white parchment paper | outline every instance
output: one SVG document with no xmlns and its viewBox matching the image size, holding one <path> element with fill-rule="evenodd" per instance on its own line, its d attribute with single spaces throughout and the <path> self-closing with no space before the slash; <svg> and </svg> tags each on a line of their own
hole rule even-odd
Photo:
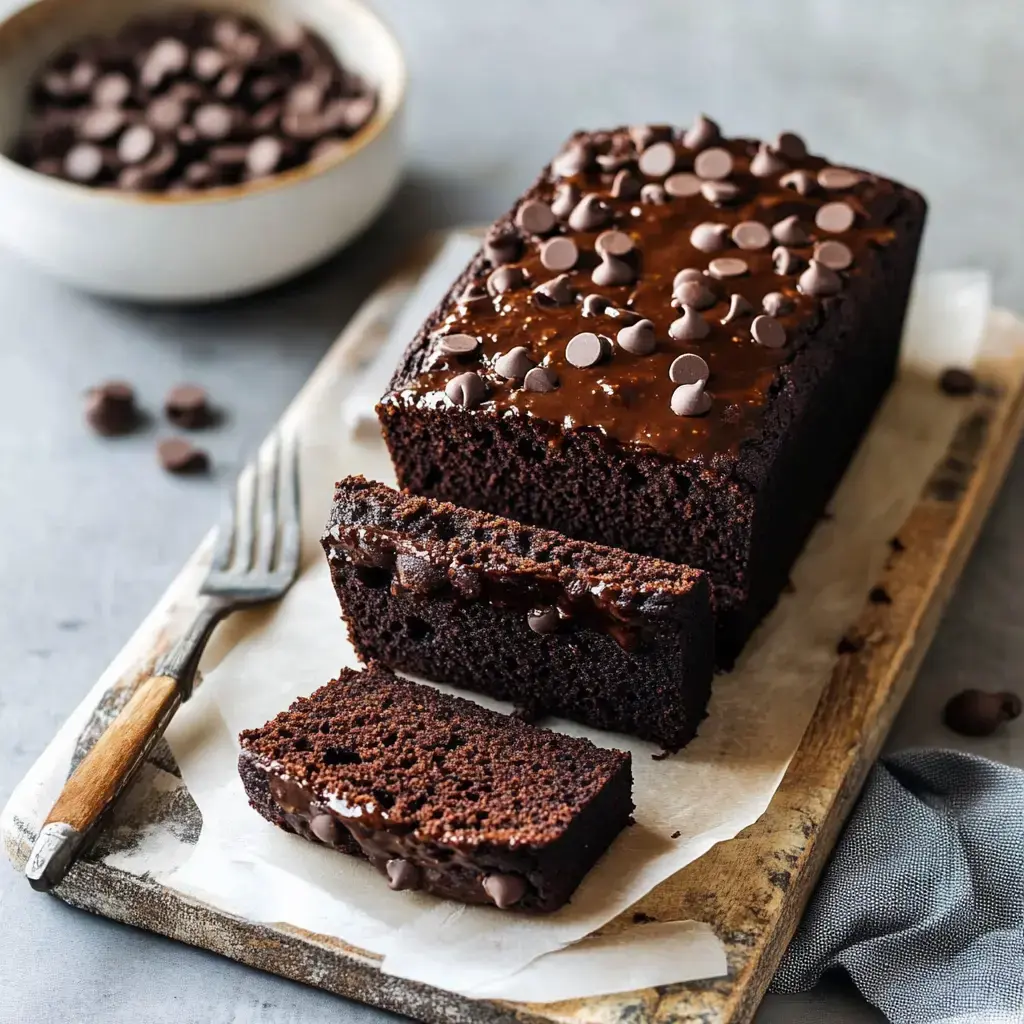
<svg viewBox="0 0 1024 1024">
<path fill-rule="evenodd" d="M 752 640 L 735 671 L 716 678 L 708 717 L 689 747 L 667 760 L 654 761 L 655 746 L 557 719 L 544 725 L 633 752 L 636 824 L 621 835 L 561 912 L 539 918 L 464 906 L 419 894 L 391 892 L 369 865 L 283 833 L 250 810 L 235 769 L 240 729 L 258 725 L 357 661 L 347 639 L 317 539 L 327 516 L 333 479 L 356 472 L 394 483 L 382 443 L 353 441 L 340 411 L 351 384 L 329 381 L 304 403 L 298 423 L 303 435 L 304 571 L 291 593 L 274 609 L 237 616 L 222 629 L 204 664 L 204 683 L 174 721 L 167 738 L 204 820 L 201 838 L 188 862 L 160 881 L 230 913 L 255 921 L 284 922 L 381 955 L 384 972 L 473 996 L 544 1002 L 725 974 L 724 950 L 711 929 L 702 923 L 644 924 L 586 938 L 662 881 L 756 820 L 770 803 L 834 664 L 836 642 L 856 616 L 888 553 L 887 541 L 901 525 L 958 423 L 962 409 L 934 384 L 933 348 L 963 366 L 975 362 L 989 299 L 986 279 L 946 274 L 939 289 L 926 279 L 908 329 L 907 351 L 915 364 L 903 372 L 832 502 L 833 517 L 820 522 L 792 573 L 794 585 Z M 1021 344 L 1021 326 L 1003 319 L 1002 343 Z M 492 708 L 501 704 L 464 693 Z M 428 308 L 438 296 L 418 296 Z"/>
</svg>

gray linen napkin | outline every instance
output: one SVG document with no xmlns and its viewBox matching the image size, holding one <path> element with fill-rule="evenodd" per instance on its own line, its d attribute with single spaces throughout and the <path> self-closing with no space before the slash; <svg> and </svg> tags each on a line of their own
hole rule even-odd
<svg viewBox="0 0 1024 1024">
<path fill-rule="evenodd" d="M 1024 771 L 959 752 L 918 749 L 885 758 L 876 765 L 773 982 L 774 992 L 796 992 L 812 988 L 827 969 L 844 968 L 862 994 L 895 1024 L 1021 1024 L 1024 1020 Z"/>
</svg>

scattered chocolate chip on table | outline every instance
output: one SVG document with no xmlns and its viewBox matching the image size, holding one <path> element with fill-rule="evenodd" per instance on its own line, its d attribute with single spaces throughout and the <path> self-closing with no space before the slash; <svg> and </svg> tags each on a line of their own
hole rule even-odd
<svg viewBox="0 0 1024 1024">
<path fill-rule="evenodd" d="M 130 384 L 120 381 L 110 381 L 90 389 L 87 393 L 86 402 L 86 421 L 98 433 L 105 436 L 116 436 L 129 433 L 136 429 L 141 419 L 135 400 L 134 390 Z"/>
<path fill-rule="evenodd" d="M 184 8 L 135 19 L 111 37 L 80 40 L 56 54 L 35 76 L 24 127 L 10 154 L 19 162 L 42 173 L 85 185 L 143 192 L 186 193 L 261 179 L 332 155 L 343 142 L 363 129 L 378 108 L 375 89 L 341 64 L 321 37 L 299 26 L 275 30 L 246 16 Z"/>
<path fill-rule="evenodd" d="M 209 468 L 210 462 L 208 454 L 204 450 L 197 447 L 187 440 L 182 438 L 168 438 L 159 442 L 157 450 L 158 458 L 161 465 L 167 472 L 178 474 L 196 474 L 205 473 Z"/>
<path fill-rule="evenodd" d="M 971 372 L 958 368 L 949 368 L 942 373 L 939 383 L 942 391 L 951 396 L 967 396 L 973 394 L 977 388 L 977 380 Z"/>
<path fill-rule="evenodd" d="M 1010 692 L 990 692 L 977 689 L 967 689 L 951 698 L 944 708 L 944 722 L 953 731 L 966 736 L 982 737 L 990 735 L 1004 723 L 1020 717 L 1022 710 L 1022 700 L 1017 694 Z"/>
<path fill-rule="evenodd" d="M 167 394 L 164 404 L 165 414 L 170 422 L 183 429 L 199 429 L 212 425 L 216 418 L 215 413 L 210 404 L 208 393 L 200 386 L 189 384 L 174 386 Z"/>
</svg>

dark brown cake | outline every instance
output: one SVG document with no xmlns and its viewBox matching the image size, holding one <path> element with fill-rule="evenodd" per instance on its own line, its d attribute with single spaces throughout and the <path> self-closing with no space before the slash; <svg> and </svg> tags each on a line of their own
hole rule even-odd
<svg viewBox="0 0 1024 1024">
<path fill-rule="evenodd" d="M 599 546 L 483 513 L 412 496 L 354 476 L 338 484 L 324 545 L 354 645 L 361 658 L 517 703 L 533 716 L 553 712 L 601 728 L 630 733 L 675 751 L 691 739 L 706 711 L 714 665 L 711 587 L 706 574 L 682 566 Z"/>
<path fill-rule="evenodd" d="M 631 821 L 631 755 L 529 725 L 429 687 L 395 677 L 384 667 L 373 665 L 363 672 L 345 669 L 338 680 L 297 701 L 262 728 L 242 732 L 239 771 L 253 809 L 281 828 L 351 855 L 367 857 L 395 889 L 419 889 L 462 902 L 547 913 L 563 905 L 619 832 Z"/>
<path fill-rule="evenodd" d="M 792 563 L 832 492 L 894 375 L 903 318 L 925 216 L 921 195 L 873 173 L 832 166 L 788 132 L 773 143 L 721 138 L 717 126 L 703 117 L 682 135 L 664 125 L 577 134 L 507 215 L 494 224 L 483 247 L 410 345 L 378 410 L 400 484 L 410 490 L 562 531 L 568 535 L 692 565 L 711 572 L 717 595 L 720 659 L 727 664 L 778 597 Z"/>
</svg>

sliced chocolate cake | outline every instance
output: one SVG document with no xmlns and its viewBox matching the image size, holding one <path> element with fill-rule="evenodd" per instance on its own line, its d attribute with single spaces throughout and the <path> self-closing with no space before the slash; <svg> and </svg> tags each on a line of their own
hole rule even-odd
<svg viewBox="0 0 1024 1024">
<path fill-rule="evenodd" d="M 377 660 L 395 668 L 516 703 L 530 715 L 558 714 L 596 727 L 628 733 L 676 751 L 693 737 L 706 709 L 714 667 L 712 598 L 709 577 L 702 571 L 565 537 L 557 533 L 426 498 L 403 494 L 355 476 L 337 484 L 333 511 L 323 542 L 354 646 L 364 660 Z"/>
<path fill-rule="evenodd" d="M 426 686 L 397 678 L 383 666 L 372 665 L 364 671 L 344 670 L 338 679 L 295 703 L 261 728 L 242 732 L 239 771 L 251 805 L 269 821 L 302 837 L 369 860 L 396 890 L 419 890 L 471 904 L 492 904 L 502 909 L 549 913 L 563 905 L 619 832 L 631 821 L 631 755 L 536 727 Z"/>
</svg>

